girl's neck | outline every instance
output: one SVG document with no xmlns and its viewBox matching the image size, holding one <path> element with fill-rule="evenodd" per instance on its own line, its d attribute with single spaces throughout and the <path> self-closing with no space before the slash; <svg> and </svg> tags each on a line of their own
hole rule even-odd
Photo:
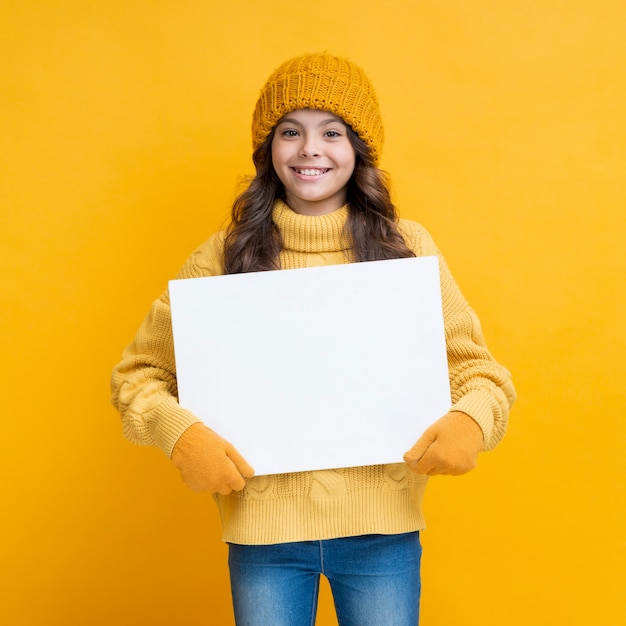
<svg viewBox="0 0 626 626">
<path fill-rule="evenodd" d="M 281 234 L 283 248 L 305 252 L 330 252 L 350 249 L 350 240 L 345 234 L 345 225 L 348 218 L 348 206 L 344 205 L 331 212 L 319 215 L 304 215 L 296 212 L 284 202 L 278 199 L 274 207 L 272 217 Z"/>
</svg>

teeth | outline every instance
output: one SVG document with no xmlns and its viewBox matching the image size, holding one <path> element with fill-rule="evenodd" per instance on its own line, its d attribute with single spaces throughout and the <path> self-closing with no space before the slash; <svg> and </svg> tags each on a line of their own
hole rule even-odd
<svg viewBox="0 0 626 626">
<path fill-rule="evenodd" d="M 295 171 L 300 174 L 302 175 L 309 176 L 317 176 L 323 174 L 327 171 L 329 170 L 325 169 L 320 169 L 307 168 L 303 169 L 296 169 Z"/>
</svg>

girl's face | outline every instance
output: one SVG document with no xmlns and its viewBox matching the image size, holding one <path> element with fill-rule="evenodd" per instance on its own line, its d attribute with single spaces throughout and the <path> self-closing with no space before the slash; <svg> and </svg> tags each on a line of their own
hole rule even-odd
<svg viewBox="0 0 626 626">
<path fill-rule="evenodd" d="M 300 109 L 287 114 L 277 124 L 272 141 L 272 163 L 277 175 L 284 186 L 287 204 L 295 212 L 306 215 L 321 215 L 334 211 L 345 204 L 347 197 L 347 184 L 354 170 L 355 164 L 355 153 L 347 134 L 347 126 L 341 119 L 330 112 L 310 109 Z"/>
</svg>

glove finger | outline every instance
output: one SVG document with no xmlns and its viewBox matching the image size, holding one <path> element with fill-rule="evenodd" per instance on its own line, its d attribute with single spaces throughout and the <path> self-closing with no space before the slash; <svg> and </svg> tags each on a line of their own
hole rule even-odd
<svg viewBox="0 0 626 626">
<path fill-rule="evenodd" d="M 251 465 L 247 462 L 241 454 L 230 444 L 227 449 L 227 455 L 230 459 L 241 476 L 246 478 L 250 478 L 254 476 L 255 472 Z M 244 487 L 242 483 L 242 485 L 239 490 Z"/>
<path fill-rule="evenodd" d="M 221 495 L 228 495 L 232 490 L 229 485 L 224 484 L 214 490 L 213 492 L 217 492 Z"/>
<path fill-rule="evenodd" d="M 233 477 L 229 484 L 231 491 L 241 491 L 245 486 L 245 480 L 238 472 L 237 475 Z"/>
</svg>

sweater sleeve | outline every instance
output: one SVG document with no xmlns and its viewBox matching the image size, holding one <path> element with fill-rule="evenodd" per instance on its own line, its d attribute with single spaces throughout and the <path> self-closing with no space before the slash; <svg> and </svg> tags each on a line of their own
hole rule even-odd
<svg viewBox="0 0 626 626">
<path fill-rule="evenodd" d="M 124 436 L 134 444 L 160 447 L 169 457 L 180 435 L 192 424 L 201 421 L 194 414 L 179 405 L 178 398 L 169 294 L 167 289 L 152 305 L 134 339 L 123 352 L 121 361 L 114 368 L 111 379 L 111 402 L 121 415 Z M 177 279 L 192 278 L 223 274 L 221 255 L 223 238 L 217 232 L 190 256 L 177 275 Z"/>
<path fill-rule="evenodd" d="M 464 412 L 474 419 L 482 428 L 486 450 L 493 449 L 506 433 L 509 411 L 515 400 L 516 394 L 509 371 L 498 363 L 488 350 L 477 315 L 466 301 L 452 275 L 445 260 L 427 231 L 417 223 L 402 221 L 401 230 L 410 248 L 419 256 L 436 255 L 439 261 L 443 311 L 452 405 L 450 410 Z"/>
</svg>

